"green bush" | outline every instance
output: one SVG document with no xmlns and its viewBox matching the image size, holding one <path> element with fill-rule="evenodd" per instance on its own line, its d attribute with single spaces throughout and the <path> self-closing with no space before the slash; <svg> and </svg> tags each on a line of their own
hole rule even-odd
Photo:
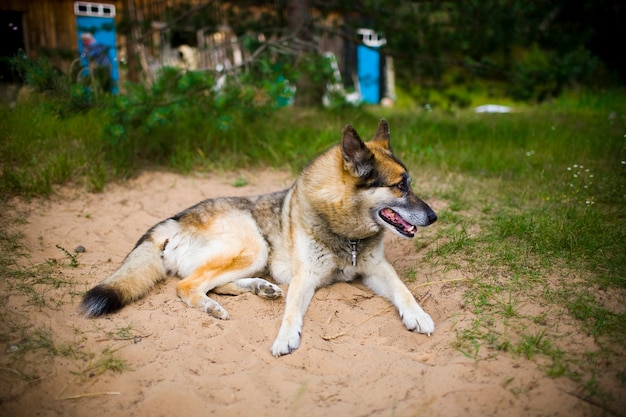
<svg viewBox="0 0 626 417">
<path fill-rule="evenodd" d="M 527 100 L 542 101 L 547 98 L 555 96 L 559 93 L 562 86 L 559 84 L 557 68 L 553 67 L 552 57 L 549 52 L 543 50 L 536 46 L 519 52 L 512 67 L 509 79 L 509 92 L 516 100 Z"/>
<path fill-rule="evenodd" d="M 70 115 L 76 112 L 84 111 L 106 102 L 108 95 L 94 94 L 88 85 L 84 85 L 77 82 L 77 76 L 74 72 L 78 69 L 79 65 L 73 65 L 68 75 L 51 65 L 50 61 L 46 58 L 31 59 L 22 54 L 19 54 L 9 60 L 11 68 L 18 74 L 18 78 L 34 92 L 36 97 L 41 97 L 45 99 L 41 104 L 48 107 L 51 111 L 62 116 Z"/>
<path fill-rule="evenodd" d="M 229 132 L 235 122 L 249 124 L 260 118 L 270 115 L 278 109 L 281 100 L 289 99 L 285 81 L 268 66 L 254 74 L 229 75 L 219 88 L 212 72 L 183 72 L 175 68 L 163 68 L 154 84 L 150 86 L 136 84 L 126 85 L 126 94 L 115 97 L 107 112 L 110 123 L 105 132 L 105 148 L 113 167 L 121 172 L 126 171 L 140 162 L 150 161 L 160 163 L 173 162 L 189 169 L 193 163 L 192 154 L 200 158 L 228 145 Z"/>
<path fill-rule="evenodd" d="M 519 51 L 514 56 L 514 60 L 509 78 L 509 87 L 508 92 L 515 100 L 532 101 L 540 102 L 560 95 L 565 87 L 572 86 L 583 81 L 588 81 L 598 66 L 598 60 L 585 49 L 581 48 L 564 54 L 557 54 L 534 45 L 529 48 Z"/>
</svg>

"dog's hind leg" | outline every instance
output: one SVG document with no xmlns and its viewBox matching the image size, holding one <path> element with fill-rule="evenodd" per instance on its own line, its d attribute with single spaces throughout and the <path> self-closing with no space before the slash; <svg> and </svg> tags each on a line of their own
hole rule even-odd
<svg viewBox="0 0 626 417">
<path fill-rule="evenodd" d="M 253 293 L 262 298 L 272 300 L 282 296 L 283 292 L 281 288 L 274 284 L 260 278 L 242 278 L 218 287 L 211 291 L 217 294 L 230 295 L 239 295 L 245 293 Z"/>
<path fill-rule="evenodd" d="M 218 242 L 214 240 L 211 245 L 213 249 L 205 254 L 204 262 L 198 262 L 199 266 L 190 274 L 179 282 L 177 286 L 177 295 L 189 306 L 200 309 L 219 319 L 229 319 L 228 314 L 224 308 L 214 300 L 208 297 L 207 293 L 217 288 L 226 286 L 225 290 L 249 287 L 251 291 L 257 290 L 261 291 L 261 284 L 257 281 L 242 281 L 240 285 L 232 283 L 243 278 L 253 277 L 265 270 L 268 256 L 268 249 L 266 243 L 260 235 L 249 234 L 244 238 L 236 237 L 232 235 L 224 236 Z M 270 292 L 269 288 L 262 288 L 266 293 Z"/>
<path fill-rule="evenodd" d="M 253 259 L 245 255 L 245 248 L 240 254 L 231 256 L 224 254 L 213 258 L 200 267 L 189 276 L 179 282 L 177 286 L 177 294 L 186 304 L 192 307 L 200 309 L 219 319 L 228 319 L 229 316 L 225 309 L 216 301 L 208 297 L 207 293 L 217 288 L 227 285 L 233 281 L 258 273 L 258 268 Z"/>
</svg>

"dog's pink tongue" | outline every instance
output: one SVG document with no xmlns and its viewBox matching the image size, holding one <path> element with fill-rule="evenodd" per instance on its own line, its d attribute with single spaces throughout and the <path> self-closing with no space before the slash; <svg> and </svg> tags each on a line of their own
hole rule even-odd
<svg viewBox="0 0 626 417">
<path fill-rule="evenodd" d="M 416 227 L 405 221 L 400 215 L 390 208 L 385 208 L 381 211 L 381 215 L 382 215 L 393 224 L 400 225 L 405 230 L 413 232 Z"/>
</svg>

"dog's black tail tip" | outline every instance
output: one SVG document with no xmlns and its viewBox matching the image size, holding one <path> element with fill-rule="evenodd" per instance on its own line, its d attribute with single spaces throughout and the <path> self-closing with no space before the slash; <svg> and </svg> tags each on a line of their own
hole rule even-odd
<svg viewBox="0 0 626 417">
<path fill-rule="evenodd" d="M 121 309 L 124 304 L 121 295 L 113 288 L 101 285 L 99 285 L 89 290 L 84 296 L 79 311 L 81 313 L 86 317 L 96 317 L 115 312 Z"/>
</svg>

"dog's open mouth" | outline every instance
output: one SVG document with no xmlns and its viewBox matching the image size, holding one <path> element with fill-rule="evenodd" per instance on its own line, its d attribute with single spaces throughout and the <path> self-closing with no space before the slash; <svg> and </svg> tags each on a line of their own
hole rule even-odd
<svg viewBox="0 0 626 417">
<path fill-rule="evenodd" d="M 405 236 L 409 238 L 413 238 L 417 230 L 416 226 L 409 223 L 403 219 L 400 215 L 390 208 L 387 207 L 379 211 L 379 216 L 386 222 L 391 225 L 395 227 L 398 232 Z"/>
</svg>

